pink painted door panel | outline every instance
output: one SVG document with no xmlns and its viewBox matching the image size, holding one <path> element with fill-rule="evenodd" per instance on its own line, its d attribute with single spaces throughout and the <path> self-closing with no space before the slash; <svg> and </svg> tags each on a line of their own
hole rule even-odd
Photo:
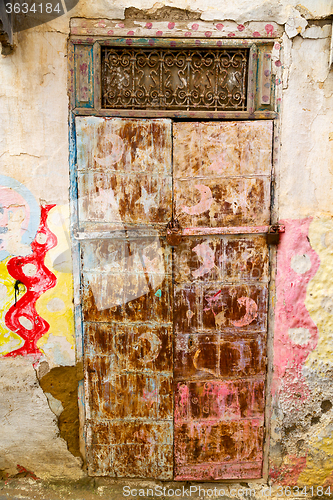
<svg viewBox="0 0 333 500">
<path fill-rule="evenodd" d="M 174 369 L 175 391 L 174 430 L 174 476 L 176 480 L 209 480 L 258 478 L 262 476 L 264 421 L 269 256 L 265 237 L 258 235 L 245 236 L 209 235 L 209 229 L 221 226 L 245 226 L 270 224 L 270 185 L 272 129 L 270 122 L 196 123 L 175 123 L 173 128 L 174 210 L 182 227 L 205 227 L 207 236 L 183 237 L 180 245 L 174 249 Z"/>
</svg>

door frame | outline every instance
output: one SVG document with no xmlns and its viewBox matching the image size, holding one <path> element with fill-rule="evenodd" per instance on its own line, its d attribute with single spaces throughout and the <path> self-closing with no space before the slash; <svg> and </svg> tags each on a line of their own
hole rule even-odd
<svg viewBox="0 0 333 500">
<path fill-rule="evenodd" d="M 74 314 L 76 345 L 76 363 L 83 378 L 83 331 L 81 301 L 80 243 L 76 236 L 78 220 L 78 198 L 76 164 L 76 139 L 75 116 L 154 118 L 171 118 L 178 120 L 190 119 L 194 121 L 208 120 L 212 121 L 239 120 L 273 120 L 271 204 L 271 224 L 278 223 L 278 197 L 276 187 L 276 174 L 279 162 L 280 111 L 282 88 L 274 83 L 271 77 L 273 61 L 279 61 L 281 27 L 275 23 L 249 22 L 246 28 L 230 21 L 216 22 L 198 22 L 193 24 L 186 21 L 173 23 L 159 22 L 164 27 L 163 36 L 154 37 L 149 23 L 132 21 L 108 20 L 82 19 L 76 18 L 70 20 L 70 34 L 68 45 L 69 142 L 70 194 L 71 223 L 70 227 L 73 262 Z M 103 45 L 119 47 L 133 46 L 146 48 L 151 46 L 153 41 L 155 47 L 171 47 L 198 48 L 198 39 L 202 48 L 249 48 L 247 111 L 185 111 L 125 110 L 101 109 L 101 49 Z M 268 289 L 267 367 L 266 380 L 265 414 L 262 480 L 268 480 L 269 464 L 269 444 L 271 413 L 271 392 L 273 364 L 274 306 L 276 294 L 275 285 L 277 249 L 275 245 L 269 245 L 270 279 Z M 85 405 L 84 382 L 82 378 L 78 383 L 78 392 L 80 431 L 80 451 L 86 462 L 86 441 L 85 430 L 86 412 L 90 410 Z M 86 77 L 80 79 L 80 64 L 86 64 Z M 263 95 L 269 82 L 269 102 L 263 100 Z M 188 38 L 189 24 L 192 24 L 194 38 Z M 276 64 L 277 78 L 281 73 L 280 65 Z M 248 482 L 257 482 L 261 480 L 253 479 Z M 82 89 L 84 85 L 85 90 L 83 99 Z M 172 31 L 177 24 L 177 32 Z"/>
</svg>

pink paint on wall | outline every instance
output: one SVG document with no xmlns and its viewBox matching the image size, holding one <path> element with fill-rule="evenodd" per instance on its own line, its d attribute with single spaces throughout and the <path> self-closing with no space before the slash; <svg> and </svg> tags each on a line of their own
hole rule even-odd
<svg viewBox="0 0 333 500">
<path fill-rule="evenodd" d="M 270 477 L 273 482 L 278 481 L 279 484 L 285 486 L 293 486 L 297 484 L 298 477 L 306 465 L 306 456 L 302 457 L 290 456 L 290 463 L 276 468 L 272 468 L 270 471 Z"/>
<path fill-rule="evenodd" d="M 278 390 L 281 378 L 285 376 L 285 387 L 293 372 L 299 383 L 303 382 L 300 377 L 301 368 L 309 354 L 317 346 L 318 331 L 305 305 L 307 285 L 317 272 L 320 262 L 318 255 L 311 247 L 308 237 L 309 228 L 312 218 L 281 221 L 285 226 L 285 233 L 281 235 L 280 243 L 278 247 L 276 284 L 277 300 L 275 310 L 274 357 L 274 380 L 272 388 L 274 394 Z M 302 383 L 302 395 L 306 397 L 307 391 Z"/>
</svg>

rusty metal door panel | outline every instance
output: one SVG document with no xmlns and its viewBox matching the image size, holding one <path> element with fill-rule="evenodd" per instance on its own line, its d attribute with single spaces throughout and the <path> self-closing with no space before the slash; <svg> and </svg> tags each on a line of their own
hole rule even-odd
<svg viewBox="0 0 333 500">
<path fill-rule="evenodd" d="M 137 477 L 172 478 L 173 453 L 172 449 L 173 405 L 173 346 L 172 309 L 170 302 L 172 298 L 171 275 L 161 273 L 164 263 L 168 267 L 168 247 L 164 254 L 162 246 L 148 240 L 139 242 L 111 243 L 92 241 L 83 244 L 83 305 L 85 356 L 85 380 L 89 412 L 87 434 L 90 447 L 89 473 L 93 475 L 104 473 L 113 476 Z M 122 264 L 115 257 L 114 252 L 120 257 L 127 254 Z M 154 259 L 148 259 L 154 245 L 156 250 Z M 108 445 L 108 454 L 104 455 L 99 451 Z M 107 422 L 109 431 L 106 435 L 102 430 Z M 92 255 L 91 248 L 100 249 Z M 128 243 L 131 249 L 130 256 L 127 252 Z M 132 439 L 130 431 L 131 427 L 133 431 Z"/>
<path fill-rule="evenodd" d="M 76 119 L 77 139 L 77 160 L 80 227 L 92 229 L 93 227 L 104 228 L 111 223 L 122 225 L 132 223 L 146 224 L 151 223 L 167 223 L 171 217 L 172 178 L 171 173 L 171 120 L 137 120 L 110 118 L 79 117 Z"/>
<path fill-rule="evenodd" d="M 101 118 L 90 116 L 90 117 L 76 117 L 77 149 L 77 165 L 78 171 L 93 171 L 121 173 L 135 172 L 170 175 L 171 169 L 171 120 L 161 119 L 156 120 L 152 119 L 145 120 L 114 118 Z"/>
<path fill-rule="evenodd" d="M 178 123 L 174 125 L 174 210 L 182 228 L 204 227 L 206 236 L 183 236 L 181 243 L 174 249 L 174 368 L 175 386 L 174 445 L 175 461 L 174 476 L 176 480 L 203 480 L 259 478 L 262 473 L 263 448 L 269 261 L 266 239 L 260 235 L 221 236 L 209 234 L 210 228 L 225 226 L 257 226 L 270 223 L 270 185 L 272 130 L 271 122 L 245 122 L 241 123 Z"/>
<path fill-rule="evenodd" d="M 202 178 L 190 178 L 186 180 L 175 180 L 174 191 L 176 216 L 182 227 L 202 226 L 207 227 L 257 225 L 268 224 L 270 219 L 269 203 L 270 199 L 270 179 L 265 177 L 254 177 L 232 178 L 228 179 L 215 176 Z"/>
<path fill-rule="evenodd" d="M 247 381 L 239 379 L 225 382 L 220 380 L 187 382 L 186 384 L 178 383 L 176 404 L 175 419 L 184 423 L 188 422 L 190 425 L 193 420 L 206 420 L 210 422 L 224 420 L 224 421 L 237 420 L 244 418 L 258 419 L 262 420 L 262 413 L 264 409 L 264 379 Z"/>
<path fill-rule="evenodd" d="M 235 334 L 218 334 L 212 335 L 192 333 L 194 334 L 177 334 L 176 332 L 175 337 L 176 353 L 174 373 L 176 379 L 185 379 L 190 376 L 191 380 L 200 379 L 205 379 L 209 374 L 219 378 L 252 376 L 259 375 L 264 376 L 266 369 L 266 334 L 248 334 L 243 335 Z"/>
<path fill-rule="evenodd" d="M 159 392 L 160 386 L 164 386 L 168 383 L 166 375 L 143 373 L 129 373 L 125 371 L 118 374 L 114 372 L 114 368 L 105 357 L 99 357 L 97 356 L 92 359 L 88 358 L 86 367 L 88 374 L 88 383 L 94 390 L 90 400 L 91 417 L 95 422 L 99 420 L 108 420 L 112 423 L 113 421 L 122 420 L 122 425 L 126 426 L 137 420 L 149 421 L 150 420 L 154 421 L 163 420 L 162 416 L 172 421 L 172 405 L 170 400 L 168 409 L 162 406 L 162 412 L 160 412 L 160 403 Z M 142 432 L 142 442 L 146 441 L 147 436 Z M 98 381 L 94 380 L 95 373 L 99 374 Z M 156 422 L 160 425 L 163 422 Z"/>
<path fill-rule="evenodd" d="M 204 309 L 202 315 L 202 329 L 206 331 L 224 330 L 227 331 L 236 329 L 240 332 L 265 331 L 267 327 L 267 286 L 246 283 L 241 284 L 221 285 L 218 282 L 213 285 L 203 285 L 202 289 Z"/>
<path fill-rule="evenodd" d="M 123 274 L 135 272 L 141 274 L 148 273 L 149 279 L 153 279 L 157 275 L 172 275 L 172 250 L 170 246 L 166 244 L 165 239 L 157 237 L 145 237 L 127 240 L 126 238 L 92 239 L 82 242 L 81 247 L 81 254 L 83 267 L 85 271 L 94 271 L 106 272 L 110 274 Z"/>
<path fill-rule="evenodd" d="M 151 223 L 167 223 L 171 217 L 171 205 L 172 181 L 170 176 L 163 177 L 140 174 L 112 174 L 89 172 L 80 174 L 78 182 L 80 219 L 84 227 L 92 228 L 94 223 L 97 228 L 105 227 L 107 223 L 117 223 L 121 225 L 132 223 L 146 224 Z"/>
<path fill-rule="evenodd" d="M 127 241 L 123 239 L 113 240 L 90 240 L 82 242 L 81 248 L 83 269 L 82 270 L 82 306 L 84 320 L 100 322 L 117 321 L 125 322 L 152 321 L 162 323 L 170 323 L 172 319 L 172 312 L 171 249 L 162 238 L 152 237 Z"/>
<path fill-rule="evenodd" d="M 110 365 L 112 363 L 112 368 L 115 373 L 119 371 L 137 371 L 141 365 L 140 372 L 161 372 L 172 373 L 173 368 L 172 359 L 172 352 L 173 336 L 171 326 L 141 325 L 106 323 L 91 323 L 87 322 L 85 326 L 85 352 L 88 358 L 94 358 L 95 356 L 104 357 Z"/>
<path fill-rule="evenodd" d="M 201 122 L 175 123 L 173 127 L 174 143 L 174 175 L 176 179 L 197 177 L 202 178 L 215 176 L 226 177 L 257 175 L 263 175 L 270 176 L 271 172 L 272 121 L 257 121 L 247 122 L 241 121 L 239 122 L 225 122 L 221 123 Z"/>
<path fill-rule="evenodd" d="M 107 475 L 113 477 L 159 477 L 163 479 L 168 479 L 172 473 L 170 466 L 173 454 L 172 445 L 173 434 L 172 423 L 165 422 L 161 424 L 155 423 L 127 423 L 125 427 L 123 423 L 107 423 L 102 422 L 91 425 L 88 436 L 90 443 L 88 459 L 96 475 Z M 143 442 L 146 435 L 150 436 L 149 446 Z M 125 443 L 119 446 L 119 442 Z M 102 446 L 99 441 L 103 442 Z"/>
<path fill-rule="evenodd" d="M 204 284 L 197 283 L 193 284 L 176 284 L 174 288 L 174 320 L 175 332 L 211 332 L 217 330 L 234 331 L 236 327 L 238 332 L 266 331 L 267 325 L 267 286 L 253 284 L 240 284 L 235 283 L 228 285 L 224 283 Z"/>
<path fill-rule="evenodd" d="M 172 212 L 171 141 L 171 122 L 167 120 L 134 120 L 81 117 L 76 120 L 78 149 L 79 228 L 88 238 L 81 242 L 81 292 L 84 327 L 84 350 L 88 459 L 89 474 L 119 477 L 148 477 L 171 480 L 173 471 L 173 359 L 172 296 L 172 250 L 159 235 L 158 226 L 169 222 Z M 152 229 L 149 237 L 131 236 L 132 227 L 141 228 L 149 225 Z M 116 229 L 124 232 L 119 238 L 112 237 Z M 101 237 L 93 237 L 97 229 Z"/>
<path fill-rule="evenodd" d="M 181 244 L 177 247 L 177 251 L 174 256 L 174 270 L 176 282 L 211 281 L 225 280 L 229 282 L 240 281 L 244 280 L 258 282 L 268 282 L 269 260 L 268 249 L 265 236 L 257 235 L 254 236 L 219 236 L 206 238 L 202 237 L 183 238 Z"/>
<path fill-rule="evenodd" d="M 103 273 L 92 273 L 87 277 L 83 274 L 82 303 L 83 317 L 85 321 L 107 322 L 112 321 L 132 322 L 141 321 L 152 321 L 160 323 L 170 323 L 172 319 L 172 282 L 170 276 L 155 276 L 157 287 L 149 289 L 146 279 L 142 276 L 134 274 L 132 275 L 106 275 Z"/>
<path fill-rule="evenodd" d="M 175 470 L 176 478 L 209 480 L 251 478 L 258 478 L 261 474 L 263 435 L 263 422 L 257 419 L 249 420 L 244 420 L 225 422 L 199 422 L 183 423 L 176 426 L 175 431 L 175 459 L 176 463 Z"/>
</svg>

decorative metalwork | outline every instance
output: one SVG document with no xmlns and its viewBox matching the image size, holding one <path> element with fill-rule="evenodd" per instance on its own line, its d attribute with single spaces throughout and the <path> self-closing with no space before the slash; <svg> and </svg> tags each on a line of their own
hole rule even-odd
<svg viewBox="0 0 333 500">
<path fill-rule="evenodd" d="M 207 110 L 211 111 L 228 110 L 246 110 L 247 78 L 249 49 L 170 49 L 118 48 L 102 47 L 102 108 L 133 109 L 146 109 L 152 108 L 164 110 Z"/>
</svg>

